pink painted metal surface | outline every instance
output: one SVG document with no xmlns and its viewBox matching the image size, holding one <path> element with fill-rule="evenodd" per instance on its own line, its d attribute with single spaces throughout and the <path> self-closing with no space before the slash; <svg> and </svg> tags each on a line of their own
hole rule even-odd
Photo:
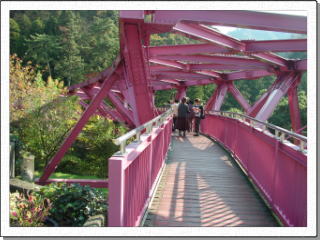
<svg viewBox="0 0 320 240">
<path fill-rule="evenodd" d="M 161 24 L 174 25 L 180 21 L 189 21 L 207 24 L 212 25 L 219 25 L 248 28 L 256 29 L 273 31 L 290 32 L 306 34 L 307 30 L 307 19 L 303 17 L 297 16 L 287 15 L 268 13 L 249 11 L 227 10 L 210 10 L 206 11 L 202 10 L 182 11 L 176 10 L 156 10 L 154 13 L 154 22 Z"/>
<path fill-rule="evenodd" d="M 221 107 L 224 99 L 228 90 L 228 84 L 224 83 L 225 84 L 218 85 L 218 86 L 214 92 L 214 93 L 210 99 L 209 98 L 208 102 L 206 106 L 206 110 L 208 111 L 213 110 L 220 110 Z"/>
<path fill-rule="evenodd" d="M 61 182 L 69 184 L 75 184 L 77 183 L 83 186 L 85 186 L 87 185 L 91 187 L 98 188 L 108 188 L 108 180 L 100 179 L 101 180 L 85 179 L 49 179 L 47 180 L 46 180 L 45 184 L 55 183 L 59 183 Z"/>
<path fill-rule="evenodd" d="M 234 97 L 238 102 L 242 108 L 243 108 L 246 113 L 250 108 L 251 107 L 247 100 L 246 100 L 237 88 L 235 87 L 233 83 L 229 84 L 228 85 L 228 90 Z"/>
<path fill-rule="evenodd" d="M 273 210 L 286 226 L 307 226 L 307 156 L 296 147 L 282 143 L 276 138 L 252 127 L 237 120 L 226 117 L 214 115 L 207 115 L 206 119 L 202 121 L 202 132 L 210 136 L 219 142 L 232 153 L 252 179 L 272 207 Z"/>
<path fill-rule="evenodd" d="M 124 57 L 126 65 L 126 70 L 127 78 L 129 82 L 129 86 L 132 86 L 133 88 L 135 100 L 135 104 L 139 106 L 136 110 L 138 117 L 137 122 L 135 122 L 136 126 L 144 123 L 150 120 L 155 116 L 154 111 L 153 93 L 149 87 L 150 82 L 150 78 L 148 76 L 148 67 L 144 52 L 145 51 L 142 46 L 142 42 L 141 27 L 138 23 L 128 23 L 125 21 L 120 21 L 121 26 L 120 30 L 121 38 L 121 52 Z"/>
<path fill-rule="evenodd" d="M 288 39 L 284 40 L 273 40 L 255 41 L 249 40 L 243 41 L 246 45 L 246 49 L 245 47 L 246 52 L 263 52 L 267 51 L 276 52 L 293 52 L 306 51 L 307 49 L 307 39 Z"/>
<path fill-rule="evenodd" d="M 248 80 L 255 79 L 267 76 L 274 75 L 274 74 L 275 73 L 264 70 L 250 70 L 252 71 L 246 70 L 248 71 L 242 71 L 231 73 L 226 74 L 226 80 L 230 80 L 228 81 L 235 80 L 239 80 L 244 79 Z"/>
<path fill-rule="evenodd" d="M 280 75 L 278 80 L 279 84 L 278 83 L 275 87 L 270 93 L 264 104 L 261 108 L 259 112 L 257 114 L 255 118 L 261 121 L 266 121 L 272 114 L 275 108 L 279 102 L 282 97 L 286 94 L 290 88 L 296 84 L 296 81 L 300 79 L 300 74 L 298 73 L 291 72 L 287 73 L 284 73 Z"/>
<path fill-rule="evenodd" d="M 176 94 L 175 99 L 180 100 L 184 97 L 186 97 L 186 95 L 187 87 L 182 86 L 177 89 L 178 90 Z"/>
<path fill-rule="evenodd" d="M 301 118 L 300 113 L 298 96 L 297 89 L 298 82 L 300 82 L 301 76 L 299 76 L 299 78 L 297 81 L 297 82 L 296 86 L 293 86 L 289 89 L 288 94 L 288 99 L 290 114 L 292 128 L 294 132 L 299 132 L 299 131 L 301 128 Z"/>
<path fill-rule="evenodd" d="M 233 57 L 225 56 L 216 56 L 200 55 L 197 54 L 193 55 L 163 55 L 157 56 L 157 59 L 171 60 L 180 61 L 194 62 L 195 63 L 199 62 L 204 63 L 213 63 L 217 64 L 234 65 L 246 66 L 261 67 L 269 67 L 269 65 L 256 59 L 254 59 L 247 57 L 237 57 L 231 56 Z"/>
<path fill-rule="evenodd" d="M 174 30 L 178 31 L 187 35 L 190 35 L 202 40 L 208 41 L 212 43 L 220 45 L 223 47 L 229 48 L 231 49 L 235 49 L 239 51 L 244 51 L 245 49 L 245 44 L 244 44 L 239 41 L 235 40 L 232 38 L 218 32 L 212 29 L 201 25 L 193 24 L 188 23 L 188 24 L 182 22 L 178 22 L 173 28 Z"/>
<path fill-rule="evenodd" d="M 186 45 L 176 45 L 170 46 L 172 45 L 166 46 L 168 45 L 162 46 L 152 46 L 148 47 L 148 52 L 150 57 L 153 57 L 161 55 L 169 55 L 182 54 L 186 55 L 190 54 L 211 53 L 226 53 L 230 52 L 230 50 L 223 47 L 211 44 L 188 44 Z"/>
<path fill-rule="evenodd" d="M 170 138 L 172 129 L 172 118 L 168 118 L 163 125 L 153 129 L 150 135 L 141 135 L 141 142 L 134 142 L 128 145 L 125 155 L 113 156 L 109 159 L 109 203 L 108 222 L 110 227 L 123 226 L 139 226 L 153 192 L 157 178 L 164 164 L 165 157 L 167 153 L 170 142 Z"/>
</svg>

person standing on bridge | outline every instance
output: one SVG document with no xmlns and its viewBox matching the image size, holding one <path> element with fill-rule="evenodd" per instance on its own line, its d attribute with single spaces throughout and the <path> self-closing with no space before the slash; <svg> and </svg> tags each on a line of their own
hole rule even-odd
<svg viewBox="0 0 320 240">
<path fill-rule="evenodd" d="M 195 123 L 195 132 L 194 136 L 199 136 L 200 123 L 201 119 L 204 119 L 204 112 L 203 107 L 200 102 L 200 99 L 196 98 L 194 102 L 193 111 L 194 109 Z"/>
<path fill-rule="evenodd" d="M 190 98 L 187 103 L 189 108 L 190 113 L 188 115 L 188 132 L 192 132 L 193 130 L 193 124 L 194 116 L 193 105 L 194 103 Z"/>
<path fill-rule="evenodd" d="M 179 100 L 176 99 L 172 105 L 171 106 L 171 107 L 173 111 L 173 123 L 172 130 L 174 133 L 177 128 L 176 127 L 177 122 L 178 110 Z"/>
<path fill-rule="evenodd" d="M 188 105 L 186 103 L 186 99 L 187 98 L 183 97 L 180 104 L 179 104 L 178 108 L 178 112 L 176 128 L 179 130 L 179 136 L 183 136 L 181 134 L 182 131 L 184 138 L 186 135 L 186 131 L 188 128 L 188 120 L 187 122 L 188 113 L 190 112 L 189 109 Z"/>
</svg>

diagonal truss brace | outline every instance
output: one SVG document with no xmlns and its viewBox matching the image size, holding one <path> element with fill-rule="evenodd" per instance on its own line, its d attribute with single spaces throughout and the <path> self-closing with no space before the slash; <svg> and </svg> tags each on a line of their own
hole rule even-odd
<svg viewBox="0 0 320 240">
<path fill-rule="evenodd" d="M 247 100 L 244 97 L 238 89 L 234 86 L 233 82 L 228 84 L 228 90 L 233 96 L 244 110 L 247 114 L 247 112 L 250 108 L 251 107 Z"/>
<path fill-rule="evenodd" d="M 109 108 L 110 107 L 106 106 L 104 102 L 102 101 L 99 106 L 98 109 L 99 113 L 103 116 L 107 118 L 111 118 L 113 120 L 119 121 L 123 121 L 123 118 L 118 114 L 116 114 L 114 110 Z M 91 99 L 95 96 L 89 91 L 93 88 L 84 88 L 86 87 L 82 88 L 83 92 L 85 92 Z"/>
<path fill-rule="evenodd" d="M 266 121 L 272 114 L 277 105 L 283 96 L 286 95 L 290 88 L 294 85 L 297 80 L 299 80 L 301 74 L 299 73 L 293 72 L 289 72 L 287 73 L 282 73 L 280 76 L 280 81 L 277 82 L 279 82 L 275 88 L 271 90 L 266 99 L 265 102 L 257 114 L 255 118 L 261 121 Z"/>
<path fill-rule="evenodd" d="M 103 83 L 99 92 L 95 95 L 93 99 L 78 121 L 64 141 L 58 151 L 49 162 L 45 169 L 43 174 L 37 182 L 37 183 L 41 184 L 45 184 L 50 176 L 54 171 L 61 160 L 83 128 L 89 119 L 97 110 L 100 104 L 106 96 L 115 82 L 119 78 L 116 74 L 116 70 L 121 67 L 119 58 L 117 62 L 117 67 L 112 71 L 108 77 Z"/>
<path fill-rule="evenodd" d="M 218 84 L 218 85 L 216 89 L 210 99 L 209 99 L 205 108 L 206 111 L 211 111 L 211 110 L 215 111 L 219 111 L 222 105 L 224 99 L 228 90 L 228 85 L 227 83 Z"/>
</svg>

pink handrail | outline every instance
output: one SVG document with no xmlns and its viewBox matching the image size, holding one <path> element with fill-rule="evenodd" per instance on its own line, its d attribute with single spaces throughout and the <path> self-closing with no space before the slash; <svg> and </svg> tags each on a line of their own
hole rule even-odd
<svg viewBox="0 0 320 240">
<path fill-rule="evenodd" d="M 282 223 L 286 226 L 307 226 L 307 155 L 305 151 L 294 145 L 284 141 L 262 129 L 257 128 L 253 125 L 249 124 L 245 121 L 225 116 L 214 114 L 208 114 L 201 124 L 202 133 L 206 134 L 214 139 L 224 146 L 233 156 L 243 168 L 248 176 L 253 181 Z"/>
<path fill-rule="evenodd" d="M 127 146 L 122 148 L 123 153 L 119 152 L 109 159 L 109 202 L 108 225 L 113 227 L 120 226 L 128 227 L 131 226 L 139 226 L 142 220 L 143 216 L 151 198 L 165 161 L 166 155 L 170 144 L 172 127 L 172 117 L 164 115 L 166 117 L 160 125 L 146 131 L 148 132 L 140 136 L 141 128 L 137 133 L 139 141 L 133 142 Z"/>
</svg>

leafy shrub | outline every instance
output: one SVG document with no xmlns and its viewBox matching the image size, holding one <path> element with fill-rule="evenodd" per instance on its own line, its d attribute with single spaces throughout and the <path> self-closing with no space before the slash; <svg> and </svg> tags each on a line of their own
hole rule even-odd
<svg viewBox="0 0 320 240">
<path fill-rule="evenodd" d="M 41 72 L 36 72 L 36 68 L 29 63 L 24 66 L 22 64 L 22 60 L 13 55 L 10 59 L 10 130 L 11 134 L 17 136 L 23 144 L 23 148 L 35 156 L 35 164 L 36 170 L 41 170 L 46 164 L 57 150 L 66 135 L 75 123 L 81 113 L 81 106 L 78 104 L 76 96 L 68 97 L 62 97 L 68 90 L 64 86 L 62 81 L 54 80 L 50 77 L 46 81 L 42 79 Z"/>
<path fill-rule="evenodd" d="M 61 226 L 82 226 L 88 218 L 90 216 L 101 214 L 106 214 L 107 210 L 107 201 L 104 195 L 96 189 L 92 188 L 88 186 L 82 186 L 79 184 L 72 184 L 68 185 L 65 183 L 53 183 L 43 188 L 42 187 L 39 194 L 51 200 L 52 204 L 52 208 L 50 210 L 50 217 L 55 221 Z"/>
<path fill-rule="evenodd" d="M 108 164 L 107 159 L 113 155 L 120 148 L 112 142 L 112 139 L 116 138 L 122 135 L 127 129 L 114 123 L 110 120 L 97 116 L 92 116 L 79 135 L 73 146 L 62 160 L 57 169 L 60 172 L 95 176 L 101 178 L 107 178 Z"/>
<path fill-rule="evenodd" d="M 49 211 L 51 207 L 51 202 L 46 198 L 42 196 L 31 193 L 25 196 L 24 194 L 16 192 L 17 193 L 10 193 L 10 225 L 12 226 L 31 227 L 35 227 L 44 226 L 44 222 L 49 214 Z"/>
</svg>

